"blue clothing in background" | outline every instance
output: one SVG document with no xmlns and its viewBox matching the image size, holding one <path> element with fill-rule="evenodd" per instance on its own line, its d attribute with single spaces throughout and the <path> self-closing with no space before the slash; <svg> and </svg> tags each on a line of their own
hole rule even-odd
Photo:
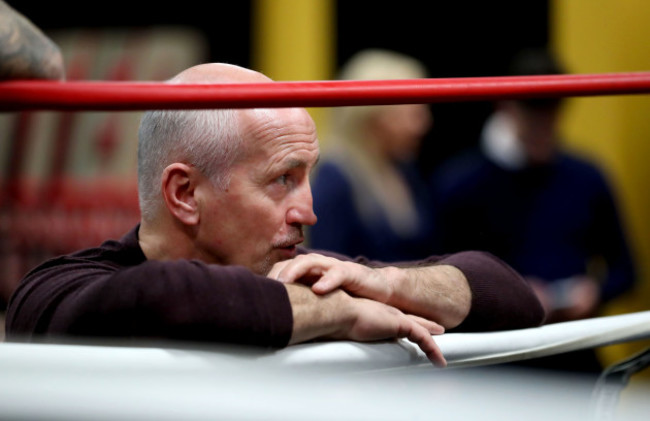
<svg viewBox="0 0 650 421">
<path fill-rule="evenodd" d="M 399 167 L 411 191 L 413 198 L 418 221 L 414 221 L 414 228 L 407 233 L 398 233 L 391 226 L 384 210 L 373 198 L 369 191 L 351 180 L 347 172 L 335 161 L 321 162 L 312 184 L 312 190 L 314 201 L 314 210 L 318 218 L 316 225 L 311 228 L 309 238 L 311 248 L 329 250 L 352 256 L 363 255 L 371 259 L 390 261 L 402 261 L 418 259 L 431 255 L 434 248 L 432 244 L 433 217 L 429 191 L 414 165 L 403 165 Z"/>
<path fill-rule="evenodd" d="M 612 194 L 603 176 L 595 166 L 579 158 L 560 152 L 552 164 L 515 170 L 508 170 L 498 166 L 479 151 L 452 160 L 438 171 L 434 179 L 436 205 L 440 215 L 438 223 L 441 229 L 442 246 L 445 252 L 469 249 L 490 251 L 510 264 L 525 277 L 537 277 L 549 282 L 587 273 L 587 264 L 596 256 L 606 263 L 607 271 L 601 290 L 601 301 L 607 301 L 632 288 L 635 277 L 633 263 Z"/>
</svg>

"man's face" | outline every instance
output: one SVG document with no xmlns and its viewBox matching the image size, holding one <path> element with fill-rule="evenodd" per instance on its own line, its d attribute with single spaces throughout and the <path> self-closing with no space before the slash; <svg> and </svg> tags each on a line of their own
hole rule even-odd
<svg viewBox="0 0 650 421">
<path fill-rule="evenodd" d="M 433 122 L 431 113 L 427 105 L 421 104 L 408 104 L 402 105 L 383 106 L 380 110 L 374 117 L 373 121 L 375 132 L 385 154 L 391 159 L 398 161 L 404 161 L 413 159 L 418 153 L 422 140 L 431 127 Z"/>
<path fill-rule="evenodd" d="M 557 151 L 557 126 L 559 114 L 559 109 L 551 107 L 538 109 L 521 106 L 516 106 L 515 121 L 518 137 L 521 141 L 529 163 L 533 165 L 541 165 L 549 163 L 554 157 Z"/>
<path fill-rule="evenodd" d="M 206 261 L 224 264 L 244 265 L 258 274 L 266 274 L 276 262 L 294 257 L 296 253 L 296 245 L 304 240 L 302 226 L 315 224 L 316 217 L 313 211 L 309 175 L 320 155 L 314 123 L 305 110 L 299 109 L 242 110 L 239 114 L 245 151 L 244 156 L 232 169 L 229 187 L 224 191 L 203 182 L 203 188 L 213 190 L 204 196 L 208 198 L 202 206 L 198 245 Z"/>
</svg>

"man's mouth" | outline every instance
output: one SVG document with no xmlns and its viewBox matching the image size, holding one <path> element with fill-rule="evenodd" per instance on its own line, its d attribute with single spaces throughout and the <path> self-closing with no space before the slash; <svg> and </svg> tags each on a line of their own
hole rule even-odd
<svg viewBox="0 0 650 421">
<path fill-rule="evenodd" d="M 286 244 L 279 245 L 277 248 L 285 250 L 295 250 L 296 248 L 296 247 L 300 242 L 296 243 Z"/>
<path fill-rule="evenodd" d="M 304 241 L 304 239 L 300 238 L 296 238 L 298 239 L 294 239 L 287 241 L 283 242 L 275 246 L 275 248 L 285 250 L 292 251 L 296 249 L 297 245 L 298 245 Z"/>
</svg>

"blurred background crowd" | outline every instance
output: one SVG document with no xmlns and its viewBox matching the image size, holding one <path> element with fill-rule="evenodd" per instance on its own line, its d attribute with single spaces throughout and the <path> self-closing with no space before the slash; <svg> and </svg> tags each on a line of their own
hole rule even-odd
<svg viewBox="0 0 650 421">
<path fill-rule="evenodd" d="M 489 250 L 517 268 L 533 284 L 549 314 L 548 323 L 650 309 L 650 197 L 644 187 L 649 177 L 650 99 L 646 94 L 542 101 L 473 102 L 309 110 L 318 125 L 323 156 L 313 178 L 314 206 L 320 222 L 309 232 L 308 245 L 383 260 L 405 260 L 464 249 Z M 8 3 L 32 20 L 62 49 L 67 80 L 163 80 L 194 64 L 211 61 L 228 62 L 258 70 L 277 80 L 394 79 L 643 71 L 650 69 L 650 5 L 640 0 L 501 2 L 433 2 L 404 0 L 396 4 L 371 1 L 311 0 L 249 0 L 209 3 L 191 0 L 170 7 L 152 2 L 115 1 L 102 5 L 74 0 L 62 3 L 25 0 Z M 73 112 L 0 113 L 0 307 L 7 301 L 16 282 L 31 267 L 48 257 L 96 244 L 107 238 L 120 236 L 138 221 L 135 164 L 139 113 Z M 591 370 L 630 354 L 639 344 L 624 344 L 552 364 Z"/>
</svg>

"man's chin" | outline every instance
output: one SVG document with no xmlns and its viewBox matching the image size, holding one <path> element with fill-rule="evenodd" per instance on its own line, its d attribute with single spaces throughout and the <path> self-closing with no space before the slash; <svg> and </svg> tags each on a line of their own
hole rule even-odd
<svg viewBox="0 0 650 421">
<path fill-rule="evenodd" d="M 276 248 L 268 255 L 266 257 L 261 265 L 260 269 L 258 270 L 253 269 L 254 272 L 266 276 L 271 270 L 275 264 L 280 262 L 294 258 L 297 254 L 297 250 L 295 246 L 291 247 L 281 248 Z"/>
</svg>

